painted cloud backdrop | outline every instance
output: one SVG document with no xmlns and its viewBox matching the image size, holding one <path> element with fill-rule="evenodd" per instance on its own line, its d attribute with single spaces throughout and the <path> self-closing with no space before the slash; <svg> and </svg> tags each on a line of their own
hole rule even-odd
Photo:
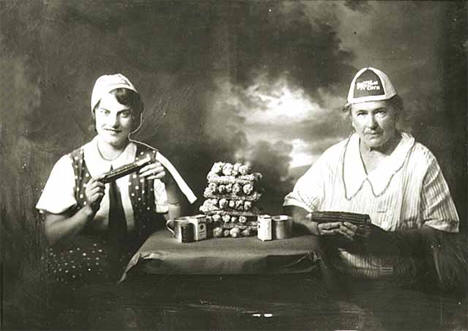
<svg viewBox="0 0 468 331">
<path fill-rule="evenodd" d="M 52 166 L 59 156 L 79 146 L 93 136 L 89 107 L 90 91 L 95 80 L 100 74 L 121 72 L 128 76 L 142 93 L 146 108 L 144 125 L 135 138 L 156 146 L 176 164 L 196 192 L 200 195 L 210 166 L 216 160 L 248 160 L 265 175 L 267 208 L 278 211 L 283 197 L 292 187 L 295 179 L 328 147 L 351 133 L 350 125 L 340 110 L 345 101 L 349 82 L 360 67 L 373 65 L 387 73 L 404 99 L 408 116 L 408 128 L 439 157 L 451 184 L 459 182 L 463 168 L 464 160 L 464 136 L 463 116 L 458 114 L 455 108 L 463 105 L 464 68 L 464 4 L 446 2 L 258 1 L 242 2 L 196 1 L 128 1 L 102 2 L 90 1 L 5 1 L 0 3 L 1 127 L 2 173 L 10 174 L 7 189 L 2 187 L 2 200 L 9 210 L 16 210 L 20 204 L 30 213 Z M 462 186 L 454 189 L 463 192 Z"/>
</svg>

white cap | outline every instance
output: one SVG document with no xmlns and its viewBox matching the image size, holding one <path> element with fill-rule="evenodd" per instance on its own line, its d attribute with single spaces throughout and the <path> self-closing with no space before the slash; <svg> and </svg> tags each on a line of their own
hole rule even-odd
<svg viewBox="0 0 468 331">
<path fill-rule="evenodd" d="M 135 91 L 134 92 L 138 93 L 138 92 L 132 83 L 124 75 L 120 74 L 104 75 L 100 76 L 96 81 L 92 92 L 91 99 L 91 112 L 104 95 L 115 89 L 120 88 L 124 88 Z"/>
<path fill-rule="evenodd" d="M 348 105 L 368 101 L 373 101 L 388 100 L 397 94 L 395 89 L 388 77 L 385 73 L 377 69 L 370 67 L 360 69 L 354 77 L 351 83 L 347 99 Z"/>
</svg>

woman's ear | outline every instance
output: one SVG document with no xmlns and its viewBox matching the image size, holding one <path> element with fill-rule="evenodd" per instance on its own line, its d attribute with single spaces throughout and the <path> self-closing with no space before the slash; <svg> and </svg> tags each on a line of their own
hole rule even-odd
<svg viewBox="0 0 468 331">
<path fill-rule="evenodd" d="M 96 124 L 96 119 L 95 110 L 94 108 L 91 112 L 92 116 L 92 119 L 88 127 L 89 131 L 89 132 L 93 133 L 97 133 Z"/>
<path fill-rule="evenodd" d="M 141 128 L 143 121 L 143 112 L 139 112 L 141 113 L 138 115 L 133 115 L 132 113 L 132 129 L 131 134 L 135 133 Z"/>
<path fill-rule="evenodd" d="M 348 111 L 347 111 L 345 116 L 348 121 L 350 122 L 352 130 L 355 131 L 356 131 L 356 129 L 354 123 L 354 119 L 353 117 L 351 108 L 350 107 Z"/>
<path fill-rule="evenodd" d="M 411 131 L 411 129 L 410 122 L 408 118 L 408 114 L 403 111 L 405 110 L 399 109 L 395 109 L 395 125 L 398 131 Z"/>
</svg>

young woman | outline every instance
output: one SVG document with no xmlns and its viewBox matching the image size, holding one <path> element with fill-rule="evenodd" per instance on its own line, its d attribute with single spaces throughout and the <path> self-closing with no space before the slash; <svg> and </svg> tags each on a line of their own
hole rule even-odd
<svg viewBox="0 0 468 331">
<path fill-rule="evenodd" d="M 172 164 L 157 150 L 145 144 L 129 139 L 130 134 L 139 128 L 142 120 L 143 104 L 136 88 L 126 77 L 120 74 L 99 76 L 94 86 L 91 101 L 91 111 L 97 134 L 91 141 L 59 159 L 51 173 L 36 207 L 44 216 L 44 227 L 46 236 L 51 246 L 47 258 L 50 272 L 60 281 L 66 281 L 100 278 L 106 279 L 118 277 L 128 258 L 150 233 L 159 228 L 165 223 L 165 218 L 173 219 L 185 213 L 183 209 L 197 199 Z M 104 184 L 100 179 L 104 173 L 122 166 L 149 157 L 153 161 L 137 172 L 120 178 L 110 183 Z"/>
</svg>

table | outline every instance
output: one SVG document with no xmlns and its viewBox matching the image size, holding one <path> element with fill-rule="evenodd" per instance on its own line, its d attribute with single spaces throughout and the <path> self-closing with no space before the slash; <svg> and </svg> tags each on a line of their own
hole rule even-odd
<svg viewBox="0 0 468 331">
<path fill-rule="evenodd" d="M 316 252 L 318 248 L 317 239 L 313 236 L 302 235 L 286 239 L 263 242 L 255 237 L 231 238 L 216 238 L 190 243 L 180 243 L 173 237 L 169 231 L 164 230 L 152 234 L 132 258 L 122 278 L 124 280 L 128 271 L 138 265 L 140 270 L 148 274 L 211 275 L 259 274 L 292 274 L 309 272 L 317 268 L 318 258 Z"/>
<path fill-rule="evenodd" d="M 12 310 L 6 307 L 6 329 L 74 329 L 133 330 L 137 329 L 178 330 L 330 330 L 342 329 L 373 330 L 453 330 L 468 329 L 467 300 L 397 287 L 389 281 L 349 280 L 347 291 L 338 295 L 328 290 L 318 272 L 306 272 L 318 268 L 315 253 L 317 243 L 313 236 L 300 236 L 286 240 L 261 242 L 254 238 L 229 238 L 215 239 L 180 245 L 165 230 L 152 235 L 135 255 L 126 281 L 120 283 L 86 284 L 82 288 L 63 291 L 54 286 L 48 298 L 39 298 L 33 309 L 27 309 L 26 319 L 17 319 L 15 325 L 9 317 Z M 204 259 L 217 262 L 213 264 L 199 262 Z"/>
</svg>

